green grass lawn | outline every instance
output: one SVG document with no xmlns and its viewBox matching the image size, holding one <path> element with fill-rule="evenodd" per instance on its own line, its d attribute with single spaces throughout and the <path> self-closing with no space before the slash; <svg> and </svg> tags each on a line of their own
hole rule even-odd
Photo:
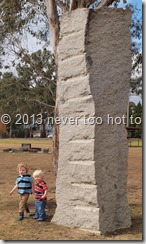
<svg viewBox="0 0 146 244">
<path fill-rule="evenodd" d="M 142 139 L 132 138 L 130 139 L 128 139 L 128 143 L 129 147 L 142 147 Z"/>
</svg>

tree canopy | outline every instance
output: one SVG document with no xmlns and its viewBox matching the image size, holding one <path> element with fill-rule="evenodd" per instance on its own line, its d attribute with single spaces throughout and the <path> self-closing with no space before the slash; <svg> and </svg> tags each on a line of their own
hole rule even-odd
<svg viewBox="0 0 146 244">
<path fill-rule="evenodd" d="M 28 121 L 28 125 L 33 125 L 33 124 L 37 118 L 37 114 L 43 113 L 45 112 L 48 116 L 54 112 L 55 101 L 56 81 L 56 77 L 54 57 L 50 51 L 45 50 L 41 51 L 40 50 L 30 55 L 21 54 L 22 58 L 21 63 L 17 64 L 16 68 L 17 72 L 17 75 L 15 75 L 11 72 L 6 72 L 1 75 L 0 82 L 0 110 L 3 115 L 5 113 L 11 115 L 11 123 L 6 127 L 16 128 L 15 123 L 17 118 L 17 114 L 24 115 L 22 114 L 26 114 L 29 119 L 34 113 L 34 117 L 33 121 Z M 22 127 L 21 125 L 17 127 Z"/>
<path fill-rule="evenodd" d="M 118 7 L 120 3 L 124 3 L 124 7 L 130 7 L 133 12 L 133 16 L 131 25 L 132 48 L 134 59 L 132 69 L 140 72 L 139 70 L 139 66 L 142 62 L 142 53 L 141 53 L 138 40 L 142 38 L 142 18 L 138 18 L 138 9 L 134 8 L 132 4 L 128 4 L 128 0 L 26 0 L 1 0 L 0 7 L 0 42 L 1 46 L 0 51 L 0 59 L 4 58 L 2 54 L 5 55 L 11 51 L 13 54 L 15 48 L 15 56 L 17 51 L 21 48 L 26 49 L 24 44 L 27 33 L 36 38 L 38 42 L 44 41 L 47 47 L 49 46 L 50 36 L 51 36 L 54 53 L 55 54 L 59 38 L 60 20 L 60 16 L 68 11 L 71 11 L 77 8 L 85 7 L 88 8 L 97 8 L 107 7 L 111 5 Z M 137 89 L 140 83 L 140 77 L 135 77 L 132 85 L 132 92 L 140 93 L 141 89 Z"/>
<path fill-rule="evenodd" d="M 135 102 L 130 102 L 129 105 L 129 129 L 130 127 L 133 128 L 133 127 L 138 129 L 134 130 L 131 130 L 130 133 L 131 135 L 129 136 L 139 138 L 142 136 L 142 105 L 139 101 L 138 104 L 133 103 Z"/>
</svg>

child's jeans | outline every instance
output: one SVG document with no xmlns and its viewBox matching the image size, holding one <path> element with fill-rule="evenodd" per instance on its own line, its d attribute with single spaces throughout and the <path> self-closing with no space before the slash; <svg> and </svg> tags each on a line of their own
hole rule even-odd
<svg viewBox="0 0 146 244">
<path fill-rule="evenodd" d="M 41 220 L 45 220 L 46 218 L 45 207 L 46 209 L 46 202 L 45 202 L 41 200 L 36 200 L 35 203 L 35 216 L 33 216 L 37 219 Z"/>
</svg>

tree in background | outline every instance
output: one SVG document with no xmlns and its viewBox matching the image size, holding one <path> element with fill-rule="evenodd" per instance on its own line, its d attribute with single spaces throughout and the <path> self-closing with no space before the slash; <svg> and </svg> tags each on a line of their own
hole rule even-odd
<svg viewBox="0 0 146 244">
<path fill-rule="evenodd" d="M 138 129 L 136 130 L 131 130 L 131 134 L 130 137 L 141 138 L 142 136 L 142 104 L 140 102 L 136 105 L 134 102 L 130 102 L 129 105 L 129 127 L 133 128 L 134 127 Z"/>
<path fill-rule="evenodd" d="M 142 55 L 139 48 L 137 39 L 141 39 L 142 35 L 142 19 L 137 17 L 139 9 L 133 8 L 132 4 L 128 4 L 126 0 L 14 0 L 1 0 L 0 5 L 0 48 L 0 58 L 8 52 L 11 52 L 12 48 L 19 49 L 18 43 L 21 43 L 21 47 L 27 46 L 27 33 L 36 38 L 37 38 L 37 42 L 48 47 L 50 40 L 50 33 L 54 52 L 56 54 L 56 49 L 59 38 L 60 20 L 60 16 L 65 13 L 73 10 L 77 8 L 97 8 L 97 9 L 113 5 L 113 7 L 120 7 L 122 2 L 126 7 L 130 7 L 132 9 L 133 15 L 131 26 L 132 44 L 132 50 L 135 56 L 133 63 L 133 69 L 137 68 L 138 70 L 138 65 L 142 63 Z M 138 86 L 139 79 L 136 79 L 135 82 L 131 84 L 133 92 L 138 90 L 133 87 Z M 13 57 L 16 61 L 17 56 Z M 47 25 L 49 20 L 49 26 Z"/>
<path fill-rule="evenodd" d="M 22 132 L 22 125 L 20 124 L 16 126 L 17 117 L 16 119 L 16 114 L 27 114 L 29 119 L 34 114 L 44 114 L 45 111 L 47 115 L 53 114 L 55 102 L 56 80 L 55 66 L 54 59 L 53 55 L 49 51 L 45 50 L 41 51 L 40 50 L 30 55 L 21 52 L 21 62 L 16 67 L 17 73 L 17 77 L 12 73 L 5 73 L 1 76 L 0 83 L 0 108 L 11 116 L 11 123 L 9 124 L 10 136 L 12 135 L 12 131 L 18 127 Z M 41 133 L 44 138 L 46 136 L 45 129 L 45 124 L 43 123 L 40 125 L 41 129 Z M 29 126 L 32 122 L 31 118 L 28 122 Z M 29 127 L 30 131 L 30 137 L 32 132 L 31 130 L 32 126 Z M 21 124 L 22 117 L 20 121 Z"/>
<path fill-rule="evenodd" d="M 133 58 L 132 67 L 132 75 L 130 85 L 130 89 L 131 93 L 134 93 L 142 98 L 142 44 L 140 40 L 142 40 L 142 17 L 138 17 L 139 10 L 136 8 L 135 10 L 132 5 L 131 7 L 133 14 L 131 28 L 132 47 Z"/>
<path fill-rule="evenodd" d="M 6 136 L 6 134 L 7 130 L 6 125 L 1 122 L 0 123 L 0 138 L 4 138 L 2 137 Z"/>
<path fill-rule="evenodd" d="M 34 53 L 30 54 L 28 54 L 24 52 L 20 52 L 21 62 L 16 67 L 16 69 L 18 73 L 18 77 L 20 82 L 23 83 L 24 89 L 25 87 L 25 81 L 30 83 L 29 84 L 29 97 L 28 101 L 36 102 L 40 105 L 40 109 L 43 108 L 49 110 L 49 108 L 51 113 L 52 113 L 52 109 L 54 108 L 55 103 L 56 81 L 56 74 L 54 57 L 51 53 L 51 52 L 45 49 L 42 51 L 40 50 Z"/>
<path fill-rule="evenodd" d="M 54 114 L 55 101 L 56 93 L 56 68 L 55 64 L 54 57 L 51 53 L 51 52 L 45 49 L 42 51 L 40 50 L 36 52 L 29 55 L 25 53 L 21 54 L 21 59 L 23 62 L 23 64 L 19 64 L 16 68 L 18 72 L 18 76 L 20 80 L 20 81 L 24 81 L 27 76 L 27 80 L 29 80 L 30 84 L 28 103 L 28 107 L 32 103 L 37 105 L 38 109 L 35 111 L 35 115 L 36 114 L 40 113 L 42 116 L 42 123 L 40 124 L 41 136 L 42 137 L 46 137 L 45 125 L 45 121 L 46 117 L 47 117 Z M 34 114 L 33 110 L 31 113 Z"/>
</svg>

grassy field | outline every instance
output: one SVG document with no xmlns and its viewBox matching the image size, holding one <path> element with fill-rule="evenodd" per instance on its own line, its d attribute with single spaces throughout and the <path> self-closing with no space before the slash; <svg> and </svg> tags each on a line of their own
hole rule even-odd
<svg viewBox="0 0 146 244">
<path fill-rule="evenodd" d="M 82 230 L 73 228 L 69 228 L 50 223 L 56 207 L 55 196 L 55 178 L 53 173 L 52 154 L 22 153 L 10 153 L 3 152 L 3 149 L 7 147 L 20 148 L 22 143 L 31 143 L 32 147 L 39 147 L 52 149 L 52 143 L 51 139 L 0 139 L 0 161 L 1 165 L 0 172 L 0 206 L 1 212 L 0 235 L 0 240 L 142 240 L 142 149 L 129 147 L 129 156 L 128 161 L 129 165 L 128 172 L 129 170 L 128 183 L 128 198 L 131 211 L 132 223 L 132 227 L 128 229 L 117 231 L 115 233 L 106 236 L 102 235 L 99 236 L 94 233 L 86 232 Z M 29 217 L 26 216 L 23 221 L 17 221 L 18 211 L 18 195 L 16 191 L 11 197 L 9 193 L 13 186 L 17 175 L 16 167 L 19 162 L 29 163 L 30 169 L 30 174 L 37 168 L 41 168 L 46 174 L 45 180 L 49 187 L 47 210 L 47 221 L 41 223 Z M 31 194 L 29 201 L 30 208 L 32 213 L 34 212 L 34 200 Z"/>
<path fill-rule="evenodd" d="M 24 143 L 31 143 L 31 147 L 37 147 L 48 148 L 52 149 L 52 140 L 50 139 L 35 138 L 31 139 L 25 138 L 21 139 L 17 138 L 19 139 L 0 139 L 0 151 L 1 151 L 5 148 L 21 148 L 21 144 Z"/>
<path fill-rule="evenodd" d="M 129 148 L 130 147 L 142 147 L 142 139 L 136 138 L 132 138 L 128 139 Z"/>
</svg>

